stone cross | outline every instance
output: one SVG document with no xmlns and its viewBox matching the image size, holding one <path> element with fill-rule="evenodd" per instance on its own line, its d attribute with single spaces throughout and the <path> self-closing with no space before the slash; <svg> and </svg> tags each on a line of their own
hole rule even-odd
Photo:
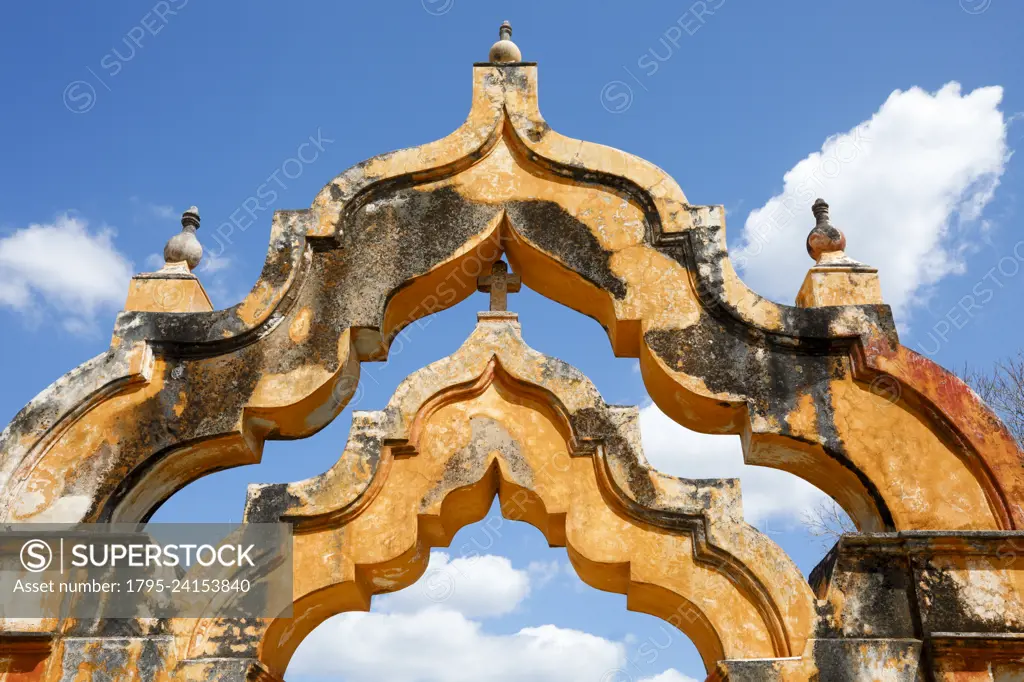
<svg viewBox="0 0 1024 682">
<path fill-rule="evenodd" d="M 521 277 L 516 273 L 509 274 L 507 264 L 502 261 L 496 261 L 492 266 L 490 275 L 478 277 L 477 290 L 483 292 L 488 292 L 490 296 L 490 311 L 507 311 L 507 294 L 520 291 L 521 285 Z"/>
</svg>

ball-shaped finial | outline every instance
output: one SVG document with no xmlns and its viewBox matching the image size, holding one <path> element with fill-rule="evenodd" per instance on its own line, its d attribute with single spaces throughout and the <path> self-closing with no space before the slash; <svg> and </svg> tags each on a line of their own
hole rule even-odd
<svg viewBox="0 0 1024 682">
<path fill-rule="evenodd" d="M 200 227 L 200 218 L 198 208 L 193 206 L 182 214 L 181 223 L 183 230 L 169 240 L 164 249 L 164 259 L 166 263 L 186 262 L 190 270 L 195 269 L 202 258 L 203 250 L 195 232 Z"/>
<path fill-rule="evenodd" d="M 499 40 L 490 47 L 489 58 L 489 62 L 494 63 L 514 63 L 522 61 L 522 57 L 521 52 L 517 45 L 511 40 L 512 30 L 511 24 L 507 21 L 504 21 L 499 29 Z"/>
<path fill-rule="evenodd" d="M 818 197 L 812 206 L 812 212 L 816 220 L 815 226 L 807 237 L 806 246 L 808 254 L 816 261 L 820 261 L 823 255 L 828 253 L 843 252 L 846 247 L 846 239 L 844 233 L 830 224 L 829 217 L 829 205 L 822 199 Z"/>
</svg>

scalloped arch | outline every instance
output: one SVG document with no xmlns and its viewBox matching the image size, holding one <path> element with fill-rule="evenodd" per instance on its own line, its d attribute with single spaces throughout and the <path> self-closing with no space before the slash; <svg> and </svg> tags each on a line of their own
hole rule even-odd
<svg viewBox="0 0 1024 682">
<path fill-rule="evenodd" d="M 389 338 L 403 324 L 459 301 L 472 290 L 470 274 L 505 251 L 531 287 L 602 322 L 618 355 L 638 356 L 651 397 L 672 418 L 699 431 L 743 434 L 748 462 L 788 469 L 832 494 L 863 528 L 1015 528 L 1020 521 L 1021 454 L 1003 426 L 954 376 L 899 345 L 887 306 L 800 309 L 777 305 L 752 293 L 735 274 L 725 251 L 721 209 L 690 206 L 674 181 L 655 166 L 620 151 L 559 136 L 545 124 L 537 107 L 535 66 L 475 66 L 473 106 L 465 124 L 444 140 L 374 158 L 338 176 L 322 190 L 309 211 L 277 211 L 261 280 L 245 300 L 226 311 L 187 314 L 124 312 L 119 316 L 111 349 L 38 396 L 1 435 L 4 519 L 143 519 L 172 491 L 212 469 L 258 461 L 265 438 L 302 437 L 322 428 L 342 409 L 358 377 L 358 361 L 385 357 Z M 947 482 L 930 481 L 908 452 L 892 453 L 874 418 L 911 435 L 917 455 L 950 472 Z M 899 399 L 889 404 L 870 387 L 879 375 L 897 383 Z M 72 461 L 93 475 L 67 480 Z M 130 426 L 139 423 L 160 424 L 154 433 Z M 223 387 L 230 383 L 236 395 L 224 402 Z M 212 419 L 204 405 L 219 405 Z"/>
<path fill-rule="evenodd" d="M 368 610 L 372 595 L 408 586 L 423 573 L 430 547 L 449 545 L 458 529 L 483 518 L 496 494 L 506 517 L 534 524 L 553 546 L 565 546 L 580 577 L 594 587 L 626 594 L 629 608 L 659 616 L 685 632 L 697 644 L 709 671 L 723 658 L 784 658 L 802 653 L 814 617 L 813 596 L 799 572 L 779 548 L 742 520 L 737 480 L 677 480 L 649 469 L 640 447 L 636 408 L 609 407 L 584 375 L 571 366 L 533 351 L 524 344 L 513 315 L 482 315 L 481 323 L 458 352 L 407 377 L 383 411 L 356 414 L 346 450 L 330 470 L 307 481 L 250 487 L 245 517 L 248 522 L 290 521 L 296 530 L 296 584 L 293 617 L 263 624 L 258 657 L 273 674 L 281 675 L 298 643 L 327 617 L 347 610 Z M 188 641 L 217 643 L 223 624 L 211 619 L 198 625 Z M 189 658 L 221 655 L 204 644 L 190 650 Z"/>
<path fill-rule="evenodd" d="M 653 165 L 616 150 L 563 137 L 546 126 L 537 107 L 535 66 L 475 66 L 473 107 L 464 125 L 442 141 L 373 158 L 338 176 L 322 190 L 309 211 L 276 212 L 268 257 L 260 280 L 243 302 L 223 312 L 181 314 L 126 312 L 119 316 L 111 349 L 36 398 L 0 436 L 5 519 L 144 518 L 172 491 L 213 468 L 258 461 L 265 438 L 308 436 L 332 420 L 354 389 L 359 360 L 385 356 L 389 338 L 401 325 L 459 301 L 473 289 L 465 268 L 508 253 L 530 287 L 603 322 L 617 354 L 640 357 L 645 384 L 662 410 L 688 427 L 707 432 L 744 434 L 747 462 L 788 469 L 833 494 L 864 530 L 892 528 L 1014 528 L 1020 522 L 1021 454 L 1003 426 L 957 379 L 898 344 L 887 306 L 798 309 L 773 304 L 750 291 L 735 274 L 726 255 L 720 208 L 690 206 L 674 181 Z M 946 481 L 929 480 L 908 452 L 892 453 L 877 422 L 909 434 L 917 453 L 949 473 Z M 869 389 L 878 375 L 893 379 L 899 389 L 893 403 Z M 81 465 L 92 474 L 86 479 L 59 474 Z M 237 395 L 223 402 L 223 386 L 230 382 Z M 208 404 L 219 404 L 218 414 L 208 419 Z M 131 424 L 159 424 L 145 433 Z"/>
<path fill-rule="evenodd" d="M 145 520 L 173 491 L 214 470 L 259 461 L 264 440 L 310 436 L 337 416 L 355 391 L 360 362 L 385 358 L 391 337 L 403 324 L 456 303 L 472 291 L 472 274 L 505 252 L 530 287 L 603 323 L 616 355 L 637 357 L 651 398 L 672 418 L 695 431 L 742 434 L 746 462 L 781 468 L 805 478 L 837 499 L 863 530 L 1014 530 L 1024 525 L 1024 456 L 1003 424 L 958 378 L 900 344 L 887 305 L 796 308 L 767 301 L 742 284 L 727 256 L 722 208 L 690 205 L 676 183 L 656 166 L 623 152 L 561 136 L 546 125 L 538 109 L 535 65 L 475 65 L 473 103 L 465 124 L 443 140 L 370 159 L 330 181 L 308 210 L 275 212 L 266 262 L 257 284 L 241 303 L 223 311 L 185 313 L 121 312 L 109 350 L 68 373 L 32 400 L 0 435 L 0 521 Z M 893 390 L 874 390 L 881 379 Z"/>
</svg>

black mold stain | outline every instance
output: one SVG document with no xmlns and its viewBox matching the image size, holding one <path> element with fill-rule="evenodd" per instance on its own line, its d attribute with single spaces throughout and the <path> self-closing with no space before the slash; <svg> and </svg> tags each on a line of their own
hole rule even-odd
<svg viewBox="0 0 1024 682">
<path fill-rule="evenodd" d="M 843 622 L 835 625 L 824 619 L 818 621 L 816 632 L 817 637 L 831 637 L 918 638 L 920 633 L 915 623 L 911 599 L 912 583 L 910 565 L 906 557 L 877 553 L 861 553 L 847 546 L 839 551 L 829 584 L 822 586 L 826 595 L 828 589 L 837 590 L 844 595 Z M 819 612 L 825 615 L 833 609 L 830 602 L 828 608 Z"/>
<path fill-rule="evenodd" d="M 602 248 L 588 227 L 555 202 L 537 200 L 509 202 L 506 207 L 507 215 L 517 231 L 546 252 L 564 263 L 582 277 L 599 288 L 608 291 L 617 299 L 623 299 L 627 292 L 626 284 L 612 272 L 609 262 L 612 253 Z"/>
<path fill-rule="evenodd" d="M 657 493 L 650 476 L 650 470 L 640 464 L 640 459 L 638 454 L 610 420 L 606 409 L 584 408 L 571 415 L 571 426 L 578 439 L 599 440 L 603 443 L 609 459 L 624 464 L 627 468 L 626 475 L 630 494 L 641 506 L 650 507 L 656 502 Z"/>
<path fill-rule="evenodd" d="M 161 672 L 165 671 L 163 656 L 154 640 L 148 638 L 142 642 L 142 646 L 137 663 L 137 669 L 143 682 L 149 682 L 157 679 Z"/>
<path fill-rule="evenodd" d="M 920 643 L 912 640 L 887 639 L 859 640 L 819 639 L 814 642 L 811 654 L 818 672 L 810 679 L 814 682 L 858 682 L 864 678 L 864 663 L 867 656 L 867 649 L 873 650 L 872 660 L 887 662 L 886 670 L 894 670 L 893 661 L 905 661 L 910 664 L 909 668 L 903 668 L 900 676 L 892 678 L 912 682 L 924 679 L 919 676 L 917 663 L 920 655 Z"/>
<path fill-rule="evenodd" d="M 153 637 L 170 634 L 169 622 L 163 618 L 152 620 L 144 624 L 139 619 L 125 618 L 96 618 L 94 619 L 73 619 L 64 636 L 80 638 L 120 638 Z"/>
<path fill-rule="evenodd" d="M 208 356 L 226 352 L 255 342 L 273 326 L 270 319 L 252 329 L 238 316 L 242 303 L 225 310 L 185 314 L 124 311 L 118 317 L 114 333 L 123 338 L 125 344 L 144 339 L 153 339 L 152 344 L 157 353 L 183 357 L 189 355 Z M 308 245 L 300 220 L 292 220 L 292 229 L 286 229 L 270 245 L 258 283 L 258 290 L 267 294 L 273 291 L 282 291 L 282 299 L 278 307 L 285 306 L 298 294 L 299 286 L 284 288 L 287 281 L 298 268 L 295 279 L 302 280 L 305 266 L 304 254 Z M 307 211 L 293 211 L 297 216 Z"/>
<path fill-rule="evenodd" d="M 771 347 L 792 348 L 802 352 L 828 354 L 847 353 L 857 339 L 836 336 L 832 329 L 846 308 L 855 308 L 864 316 L 867 326 L 893 346 L 899 343 L 890 307 L 886 305 L 865 305 L 842 307 L 803 308 L 777 304 L 750 291 L 750 306 L 766 305 L 779 310 L 781 319 L 778 330 L 761 329 L 759 324 L 747 318 L 726 299 L 724 284 L 724 263 L 729 253 L 720 246 L 720 226 L 694 227 L 683 235 L 673 235 L 671 241 L 663 235 L 654 235 L 651 245 L 687 269 L 703 307 L 723 326 L 761 338 Z"/>
<path fill-rule="evenodd" d="M 752 338 L 749 328 L 736 333 L 733 327 L 725 325 L 706 310 L 702 310 L 698 324 L 681 330 L 653 329 L 646 333 L 644 339 L 649 348 L 670 368 L 701 379 L 712 392 L 745 396 L 752 411 L 779 425 L 781 435 L 792 435 L 786 421 L 804 395 L 811 395 L 814 404 L 817 428 L 825 452 L 856 475 L 872 497 L 886 527 L 894 528 L 895 524 L 880 493 L 868 477 L 850 463 L 836 427 L 831 392 L 831 382 L 844 376 L 846 366 L 839 356 L 822 353 L 820 347 L 811 346 L 807 350 L 772 347 L 764 336 Z"/>
<path fill-rule="evenodd" d="M 1024 628 L 1024 623 L 1019 622 L 1004 614 L 1002 618 L 985 619 L 979 616 L 971 607 L 969 598 L 953 578 L 949 571 L 935 567 L 925 562 L 915 577 L 919 586 L 919 599 L 923 602 L 921 610 L 922 624 L 925 633 L 942 632 L 964 632 L 987 633 L 1018 632 Z"/>
<path fill-rule="evenodd" d="M 111 682 L 121 677 L 120 672 L 127 672 L 130 666 L 127 649 L 120 646 L 118 642 L 102 643 L 100 647 L 95 647 L 96 641 L 88 639 L 82 640 L 69 639 L 64 641 L 64 654 L 61 667 L 63 674 L 60 682 L 70 682 L 77 679 L 80 669 L 92 670 L 94 682 Z"/>
<path fill-rule="evenodd" d="M 163 391 L 134 407 L 135 420 L 123 422 L 116 458 L 91 458 L 89 467 L 83 469 L 90 479 L 111 481 L 105 491 L 103 508 L 96 510 L 101 520 L 110 520 L 119 502 L 143 480 L 156 465 L 188 443 L 237 432 L 236 426 L 243 408 L 267 366 L 274 367 L 264 359 L 274 355 L 273 343 L 249 345 L 217 360 L 183 359 L 169 362 Z M 175 410 L 182 392 L 187 396 L 180 417 Z M 156 505 L 144 512 L 143 520 L 152 516 L 164 500 L 159 500 Z M 107 460 L 119 462 L 119 468 L 98 470 Z M 195 479 L 190 479 L 168 493 L 165 498 Z"/>
<path fill-rule="evenodd" d="M 515 483 L 527 489 L 533 489 L 533 473 L 523 456 L 519 444 L 508 432 L 502 424 L 488 417 L 477 416 L 470 419 L 471 434 L 469 443 L 463 448 L 448 459 L 441 480 L 421 499 L 420 508 L 426 509 L 454 489 L 474 484 L 482 478 L 488 467 L 488 455 L 495 450 L 501 453 L 509 474 Z"/>
<path fill-rule="evenodd" d="M 367 204 L 353 218 L 353 225 L 346 233 L 346 244 L 334 272 L 338 287 L 334 288 L 346 325 L 380 328 L 388 300 L 413 280 L 449 258 L 470 239 L 479 234 L 501 209 L 469 201 L 452 188 L 447 186 L 429 191 L 407 189 Z M 470 272 L 456 271 L 457 280 L 446 282 L 446 292 L 438 297 L 447 305 L 454 305 L 457 291 L 466 295 L 475 290 L 475 281 L 482 268 Z"/>
<path fill-rule="evenodd" d="M 250 494 L 247 500 L 244 517 L 247 523 L 278 523 L 291 510 L 298 508 L 301 504 L 300 499 L 288 491 L 288 484 L 276 483 L 261 486 L 255 495 Z"/>
<path fill-rule="evenodd" d="M 580 383 L 589 382 L 589 381 L 582 372 L 565 362 L 544 355 L 541 362 L 541 377 L 543 382 L 568 381 Z"/>
</svg>

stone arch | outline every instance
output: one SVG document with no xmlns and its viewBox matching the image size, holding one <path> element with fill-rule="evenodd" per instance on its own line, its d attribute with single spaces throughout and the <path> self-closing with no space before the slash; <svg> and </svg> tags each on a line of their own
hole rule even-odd
<svg viewBox="0 0 1024 682">
<path fill-rule="evenodd" d="M 260 461 L 264 440 L 300 438 L 316 433 L 341 412 L 356 388 L 360 362 L 385 358 L 395 331 L 413 320 L 460 301 L 474 288 L 468 275 L 441 297 L 436 288 L 468 261 L 482 266 L 505 253 L 530 287 L 601 322 L 617 355 L 638 358 L 649 395 L 668 416 L 699 432 L 742 434 L 746 462 L 785 469 L 810 481 L 839 501 L 864 531 L 900 531 L 880 544 L 906 553 L 949 549 L 928 533 L 988 533 L 969 550 L 985 554 L 1024 524 L 1024 454 L 998 419 L 958 378 L 900 344 L 890 311 L 876 292 L 869 268 L 842 269 L 847 284 L 791 307 L 768 301 L 744 286 L 727 255 L 722 207 L 691 205 L 673 179 L 650 163 L 622 152 L 558 135 L 542 120 L 537 101 L 537 66 L 527 63 L 475 64 L 472 108 L 465 123 L 442 141 L 375 157 L 331 180 L 307 210 L 275 212 L 264 271 L 245 300 L 223 311 L 204 309 L 199 282 L 182 263 L 136 277 L 107 352 L 71 371 L 33 399 L 0 435 L 0 521 L 74 522 L 146 519 L 173 491 L 214 470 Z M 856 638 L 859 616 L 843 615 L 839 597 L 815 627 Z M 932 635 L 918 628 L 902 640 L 925 641 Z M 987 621 L 970 625 L 986 633 L 1002 627 Z M 777 604 L 803 603 L 797 589 Z M 822 600 L 829 596 L 828 580 L 815 583 Z M 813 267 L 809 277 L 829 278 L 828 268 Z M 892 448 L 890 433 L 900 433 L 902 448 Z M 36 623 L 36 630 L 54 632 L 53 623 Z M 836 555 L 862 547 L 851 543 Z"/>
<path fill-rule="evenodd" d="M 572 564 L 583 581 L 597 588 L 626 594 L 629 608 L 663 618 L 694 640 L 710 672 L 722 658 L 786 658 L 802 653 L 814 616 L 813 595 L 797 569 L 777 546 L 743 521 L 737 480 L 731 479 L 682 480 L 660 474 L 648 467 L 640 446 L 636 408 L 609 407 L 582 372 L 526 347 L 513 314 L 482 313 L 477 329 L 456 353 L 407 377 L 383 411 L 355 413 L 347 447 L 332 469 L 304 482 L 251 486 L 244 516 L 248 522 L 290 521 L 296 531 L 296 584 L 293 616 L 264 623 L 258 639 L 211 636 L 225 626 L 214 619 L 200 623 L 187 640 L 196 643 L 189 658 L 215 657 L 248 641 L 272 675 L 282 675 L 297 644 L 326 618 L 348 610 L 369 610 L 372 595 L 409 586 L 423 573 L 430 548 L 449 545 L 457 530 L 484 517 L 496 494 L 506 517 L 526 521 L 541 531 L 552 546 L 567 546 Z M 220 642 L 212 652 L 206 642 Z"/>
<path fill-rule="evenodd" d="M 529 286 L 602 322 L 618 355 L 639 357 L 647 389 L 664 412 L 691 429 L 744 435 L 747 462 L 779 467 L 808 479 L 840 501 L 863 530 L 918 528 L 1015 528 L 1021 511 L 1011 503 L 1023 482 L 1018 448 L 1000 423 L 957 379 L 898 343 L 889 310 L 878 304 L 793 309 L 767 301 L 745 287 L 728 262 L 721 209 L 690 206 L 674 181 L 654 166 L 622 152 L 562 137 L 545 124 L 537 107 L 535 66 L 480 65 L 474 69 L 474 103 L 465 125 L 442 141 L 377 157 L 337 176 L 319 195 L 309 211 L 276 212 L 268 256 L 260 280 L 246 299 L 229 310 L 185 314 L 127 310 L 119 316 L 111 349 L 38 396 L 4 433 L 4 519 L 143 519 L 174 490 L 213 468 L 259 461 L 263 439 L 303 437 L 323 427 L 341 410 L 355 384 L 359 360 L 384 357 L 390 337 L 404 323 L 456 302 L 473 290 L 469 278 L 454 280 L 447 301 L 435 296 L 436 281 L 479 254 L 495 235 Z M 930 481 L 907 453 L 892 453 L 864 413 L 883 414 L 890 426 L 910 434 L 918 453 L 949 473 L 945 481 Z M 895 401 L 870 389 L 877 379 L 893 382 Z M 221 387 L 228 381 L 238 396 L 224 404 Z M 199 406 L 214 403 L 223 405 L 213 420 Z M 59 473 L 85 466 L 88 480 Z M 131 424 L 156 425 L 145 432 Z"/>
<path fill-rule="evenodd" d="M 1000 423 L 958 379 L 899 344 L 889 310 L 879 303 L 791 309 L 760 298 L 743 285 L 727 259 L 721 208 L 691 206 L 673 180 L 651 164 L 621 152 L 559 136 L 544 123 L 537 106 L 535 66 L 475 66 L 473 107 L 465 124 L 442 141 L 377 157 L 343 173 L 326 186 L 309 210 L 276 212 L 268 256 L 259 282 L 241 304 L 220 312 L 169 313 L 130 309 L 119 316 L 111 350 L 54 384 L 21 412 L 3 435 L 3 519 L 144 519 L 168 494 L 213 469 L 258 461 L 265 438 L 297 438 L 316 432 L 340 412 L 355 386 L 359 361 L 384 357 L 391 335 L 405 323 L 460 300 L 472 290 L 470 277 L 455 281 L 445 299 L 435 295 L 437 284 L 496 237 L 529 286 L 602 322 L 618 355 L 639 357 L 649 394 L 668 415 L 695 431 L 743 434 L 747 462 L 782 468 L 807 479 L 839 500 L 863 530 L 926 528 L 1016 528 L 1021 512 L 1013 503 L 1024 484 L 1018 447 Z M 884 416 L 889 428 L 909 433 L 917 454 L 949 473 L 943 481 L 931 481 L 908 453 L 893 453 L 865 413 Z M 872 390 L 879 379 L 893 385 L 892 396 Z M 207 404 L 220 405 L 212 419 Z M 224 401 L 223 385 L 235 394 Z"/>
</svg>

